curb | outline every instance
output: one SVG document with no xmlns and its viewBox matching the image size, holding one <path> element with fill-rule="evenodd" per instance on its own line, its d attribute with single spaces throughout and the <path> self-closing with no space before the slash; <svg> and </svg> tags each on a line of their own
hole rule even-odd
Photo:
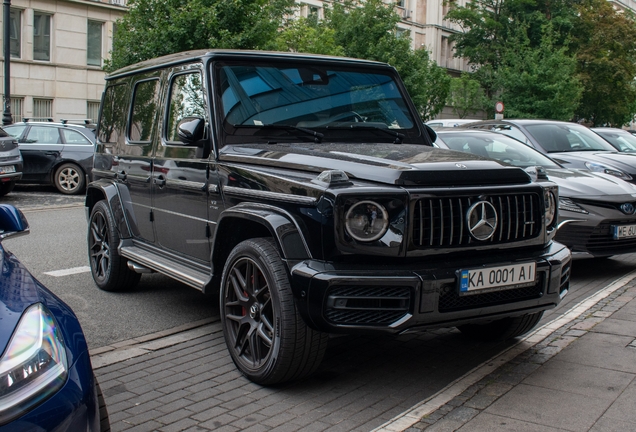
<svg viewBox="0 0 636 432">
<path fill-rule="evenodd" d="M 506 393 L 533 371 L 580 337 L 611 314 L 601 310 L 630 288 L 636 285 L 636 270 L 615 281 L 603 289 L 577 304 L 561 316 L 537 329 L 506 350 L 459 378 L 431 397 L 373 430 L 373 432 L 395 432 L 424 430 L 442 419 L 453 423 L 452 430 L 459 428 Z M 519 369 L 523 372 L 514 371 L 518 382 L 507 379 L 511 372 L 506 368 Z M 593 314 L 585 314 L 591 310 Z M 523 369 L 522 365 L 530 366 Z M 601 302 L 608 297 L 607 302 Z M 549 338 L 552 334 L 557 337 Z"/>
</svg>

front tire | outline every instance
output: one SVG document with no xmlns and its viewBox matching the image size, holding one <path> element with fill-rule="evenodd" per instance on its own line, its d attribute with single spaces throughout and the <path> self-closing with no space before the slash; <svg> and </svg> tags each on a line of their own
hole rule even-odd
<svg viewBox="0 0 636 432">
<path fill-rule="evenodd" d="M 141 275 L 129 269 L 127 265 L 127 260 L 119 255 L 118 249 L 119 241 L 119 234 L 108 205 L 103 200 L 96 203 L 91 213 L 89 223 L 87 240 L 90 266 L 93 278 L 97 286 L 104 291 L 119 291 L 134 288 L 140 280 Z"/>
<path fill-rule="evenodd" d="M 323 358 L 327 343 L 328 335 L 306 327 L 296 308 L 287 272 L 274 241 L 268 238 L 257 238 L 241 242 L 230 253 L 223 271 L 220 298 L 221 319 L 226 343 L 231 356 L 238 369 L 250 380 L 261 385 L 271 385 L 306 377 L 315 371 Z"/>
<path fill-rule="evenodd" d="M 2 197 L 10 193 L 14 188 L 16 184 L 16 181 L 9 181 L 11 182 L 6 182 L 0 183 L 0 197 Z"/>
<path fill-rule="evenodd" d="M 56 171 L 53 179 L 55 187 L 62 193 L 69 195 L 78 194 L 84 190 L 85 179 L 83 171 L 76 165 L 72 163 L 64 163 Z"/>
<path fill-rule="evenodd" d="M 543 315 L 543 310 L 541 312 L 514 317 L 505 318 L 484 324 L 468 324 L 457 327 L 461 332 L 470 337 L 484 341 L 502 341 L 523 335 L 533 329 L 541 319 Z"/>
</svg>

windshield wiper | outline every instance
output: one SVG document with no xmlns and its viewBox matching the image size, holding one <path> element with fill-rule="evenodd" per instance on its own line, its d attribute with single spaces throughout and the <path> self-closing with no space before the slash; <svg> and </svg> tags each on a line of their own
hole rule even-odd
<svg viewBox="0 0 636 432">
<path fill-rule="evenodd" d="M 324 136 L 324 134 L 307 128 L 289 125 L 269 124 L 264 124 L 262 125 L 231 125 L 235 128 L 249 128 L 270 129 L 274 129 L 293 130 L 305 133 L 314 137 L 314 143 L 321 143 Z"/>
<path fill-rule="evenodd" d="M 348 129 L 355 129 L 370 130 L 379 131 L 392 136 L 395 137 L 394 144 L 401 144 L 403 139 L 405 135 L 401 133 L 392 130 L 377 126 L 370 125 L 362 123 L 353 123 L 347 126 L 327 126 L 324 128 L 329 129 L 339 130 Z"/>
</svg>

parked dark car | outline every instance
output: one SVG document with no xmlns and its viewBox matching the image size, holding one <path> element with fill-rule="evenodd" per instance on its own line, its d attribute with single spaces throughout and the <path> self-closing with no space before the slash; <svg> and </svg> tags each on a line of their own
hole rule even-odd
<svg viewBox="0 0 636 432">
<path fill-rule="evenodd" d="M 617 151 L 631 153 L 636 152 L 636 136 L 629 132 L 629 131 L 617 128 L 600 127 L 590 129 L 599 135 L 613 146 Z"/>
<path fill-rule="evenodd" d="M 26 183 L 53 184 L 63 194 L 79 194 L 84 192 L 87 179 L 90 181 L 93 162 L 95 137 L 93 130 L 85 125 L 79 125 L 62 122 L 38 122 L 26 121 L 3 127 L 5 131 L 17 139 L 24 162 L 23 174 L 21 182 Z"/>
<path fill-rule="evenodd" d="M 4 196 L 12 191 L 17 181 L 22 178 L 23 162 L 17 140 L 0 127 L 0 197 Z"/>
<path fill-rule="evenodd" d="M 550 158 L 520 142 L 503 134 L 483 130 L 462 129 L 438 130 L 436 143 L 439 147 L 466 152 L 488 158 L 492 158 L 525 169 L 540 181 L 547 177 L 559 185 L 559 225 L 555 239 L 570 248 L 574 257 L 590 256 L 603 257 L 619 254 L 636 252 L 636 186 L 611 175 L 583 170 L 574 170 L 566 169 Z M 545 175 L 537 175 L 537 167 L 541 167 L 540 174 L 545 170 Z"/>
<path fill-rule="evenodd" d="M 0 432 L 63 431 L 110 431 L 107 411 L 99 385 L 93 373 L 87 344 L 78 319 L 67 305 L 35 279 L 16 257 L 0 245 L 0 353 Z M 23 214 L 13 206 L 0 204 L 0 240 L 29 232 L 29 226 Z"/>
<path fill-rule="evenodd" d="M 567 168 L 581 169 L 610 174 L 632 183 L 636 183 L 636 154 L 623 153 L 619 152 L 609 143 L 585 126 L 575 123 L 547 120 L 507 119 L 509 120 L 486 120 L 466 125 L 467 128 L 492 130 L 506 134 L 524 143 L 549 156 L 560 164 Z"/>
<path fill-rule="evenodd" d="M 396 70 L 385 63 L 303 54 L 224 50 L 202 50 L 152 59 L 107 75 L 98 128 L 93 182 L 88 185 L 86 200 L 88 219 L 88 257 L 95 285 L 107 292 L 134 288 L 143 272 L 159 272 L 204 292 L 219 294 L 221 321 L 228 350 L 241 373 L 259 384 L 274 384 L 305 377 L 317 369 L 326 350 L 329 333 L 401 334 L 454 325 L 467 335 L 491 340 L 512 338 L 532 330 L 545 310 L 556 306 L 568 291 L 571 254 L 565 246 L 552 240 L 556 232 L 558 188 L 553 182 L 535 183 L 521 168 L 433 147 L 434 131 L 423 124 Z"/>
</svg>

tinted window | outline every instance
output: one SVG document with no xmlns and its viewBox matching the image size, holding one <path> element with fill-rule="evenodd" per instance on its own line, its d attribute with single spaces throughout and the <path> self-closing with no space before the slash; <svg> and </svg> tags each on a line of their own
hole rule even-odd
<svg viewBox="0 0 636 432">
<path fill-rule="evenodd" d="M 99 125 L 99 141 L 106 143 L 114 143 L 118 141 L 120 136 L 123 136 L 123 130 L 125 121 L 127 86 L 120 84 L 121 85 L 110 86 L 106 89 L 103 100 L 102 109 Z"/>
<path fill-rule="evenodd" d="M 26 143 L 51 144 L 60 144 L 61 142 L 59 133 L 58 128 L 54 127 L 36 126 L 32 126 L 28 132 L 26 138 Z"/>
<path fill-rule="evenodd" d="M 61 132 L 64 137 L 65 143 L 72 144 L 76 144 L 91 145 L 91 142 L 84 136 L 80 133 L 74 130 L 68 129 L 62 129 Z"/>
<path fill-rule="evenodd" d="M 180 120 L 186 117 L 195 117 L 206 118 L 206 109 L 202 85 L 201 74 L 197 73 L 177 75 L 172 81 L 170 89 L 168 118 L 167 125 L 166 140 L 174 142 L 179 141 L 177 134 L 177 126 Z"/>
<path fill-rule="evenodd" d="M 622 152 L 636 152 L 636 136 L 635 136 L 628 132 L 609 131 L 601 130 L 597 130 L 595 131 L 614 146 L 614 147 Z"/>
<path fill-rule="evenodd" d="M 157 80 L 141 81 L 135 85 L 132 107 L 132 113 L 128 136 L 131 142 L 145 143 L 150 142 L 156 119 L 156 112 L 158 103 L 159 81 Z"/>
<path fill-rule="evenodd" d="M 587 151 L 606 150 L 616 151 L 613 147 L 599 136 L 584 126 L 576 124 L 539 124 L 535 125 L 529 125 L 525 127 L 547 152 Z"/>
</svg>

